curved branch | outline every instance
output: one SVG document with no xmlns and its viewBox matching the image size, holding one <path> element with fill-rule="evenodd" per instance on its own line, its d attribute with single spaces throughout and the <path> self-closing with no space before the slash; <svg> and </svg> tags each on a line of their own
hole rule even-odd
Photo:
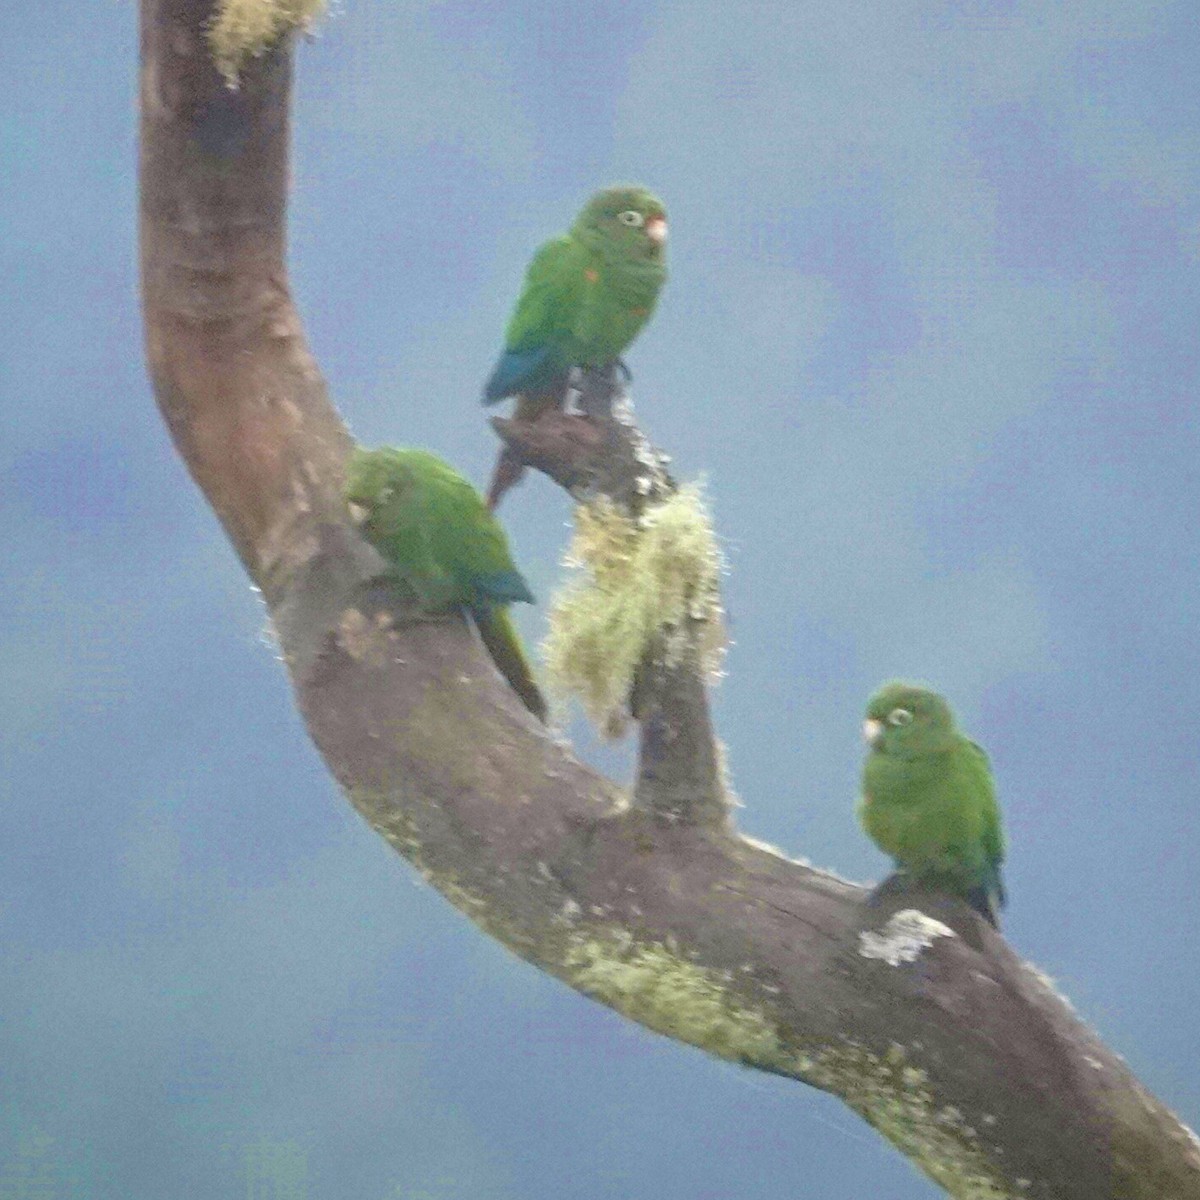
<svg viewBox="0 0 1200 1200">
<path fill-rule="evenodd" d="M 791 862 L 726 830 L 629 806 L 620 789 L 574 759 L 529 716 L 459 619 L 414 623 L 391 588 L 374 578 L 375 560 L 344 519 L 338 494 L 350 438 L 329 404 L 288 293 L 283 261 L 291 50 L 286 45 L 249 64 L 238 92 L 229 92 L 210 62 L 201 31 L 211 12 L 208 0 L 142 0 L 141 230 L 147 354 L 156 395 L 177 446 L 270 607 L 305 720 L 330 768 L 364 817 L 457 905 L 517 954 L 643 1024 L 724 1057 L 811 1083 L 840 1096 L 953 1196 L 1074 1200 L 1182 1200 L 1200 1197 L 1200 1148 L 1190 1134 L 1005 943 L 954 900 L 909 892 L 868 908 L 864 890 Z M 668 687 L 653 701 L 665 721 L 694 732 L 698 715 Z M 662 761 L 668 785 L 686 791 L 687 763 Z"/>
</svg>

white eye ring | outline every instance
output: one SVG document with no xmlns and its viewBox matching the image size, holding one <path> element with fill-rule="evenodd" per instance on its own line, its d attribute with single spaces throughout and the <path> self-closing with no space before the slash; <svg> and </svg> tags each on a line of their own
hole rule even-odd
<svg viewBox="0 0 1200 1200">
<path fill-rule="evenodd" d="M 625 210 L 618 214 L 618 220 L 630 227 L 639 227 L 643 226 L 645 220 L 642 214 L 635 210 Z"/>
<path fill-rule="evenodd" d="M 912 722 L 913 716 L 912 712 L 902 707 L 899 707 L 892 710 L 887 717 L 887 723 L 895 727 L 904 726 Z"/>
</svg>

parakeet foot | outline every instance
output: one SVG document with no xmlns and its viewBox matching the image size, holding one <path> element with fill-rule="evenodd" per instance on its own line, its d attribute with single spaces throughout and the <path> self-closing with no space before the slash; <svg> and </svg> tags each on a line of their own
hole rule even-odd
<svg viewBox="0 0 1200 1200">
<path fill-rule="evenodd" d="M 624 389 L 618 378 L 618 372 L 614 363 L 603 367 L 583 369 L 579 381 L 578 407 L 581 415 L 605 423 L 611 419 L 614 400 L 623 394 Z"/>
<path fill-rule="evenodd" d="M 575 366 L 569 374 L 562 407 L 564 414 L 570 416 L 587 416 L 580 403 L 582 392 L 582 369 Z"/>
</svg>

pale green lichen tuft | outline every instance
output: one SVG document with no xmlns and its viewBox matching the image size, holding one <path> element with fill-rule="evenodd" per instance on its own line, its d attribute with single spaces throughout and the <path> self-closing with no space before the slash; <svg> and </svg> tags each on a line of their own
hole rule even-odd
<svg viewBox="0 0 1200 1200">
<path fill-rule="evenodd" d="M 666 944 L 640 942 L 623 930 L 593 930 L 573 934 L 564 959 L 565 978 L 574 986 L 651 1029 L 702 1048 L 719 1057 L 795 1077 L 837 1095 L 957 1200 L 1022 1200 L 1024 1193 L 1013 1188 L 992 1169 L 976 1132 L 956 1108 L 939 1105 L 923 1069 L 911 1064 L 903 1047 L 895 1043 L 883 1056 L 851 1041 L 820 1047 L 797 1046 L 784 1037 L 771 1012 L 736 989 L 733 974 L 697 965 Z"/>
<path fill-rule="evenodd" d="M 206 32 L 215 65 L 231 88 L 237 87 L 241 69 L 249 58 L 261 56 L 291 30 L 309 31 L 326 9 L 327 0 L 219 0 Z"/>
<path fill-rule="evenodd" d="M 561 696 L 577 697 L 596 726 L 611 738 L 623 733 L 635 672 L 656 639 L 660 639 L 662 660 L 671 665 L 689 661 L 706 674 L 718 673 L 726 643 L 719 589 L 723 561 L 700 488 L 691 484 L 633 518 L 604 498 L 578 507 L 574 535 L 565 563 L 579 573 L 556 595 L 551 608 L 549 632 L 543 647 L 550 687 Z"/>
<path fill-rule="evenodd" d="M 568 982 L 650 1029 L 703 1048 L 718 1057 L 751 1064 L 778 1063 L 781 1052 L 775 1028 L 763 1013 L 731 992 L 726 975 L 690 962 L 660 943 L 641 943 L 619 932 L 579 933 L 571 940 L 564 960 Z"/>
<path fill-rule="evenodd" d="M 484 930 L 503 941 L 510 941 L 510 932 L 505 924 L 493 918 L 489 901 L 477 891 L 465 885 L 455 873 L 432 866 L 427 858 L 424 843 L 413 820 L 404 809 L 396 806 L 390 793 L 357 787 L 348 793 L 351 803 L 367 821 L 421 876 L 424 880 L 438 891 L 456 908 Z"/>
<path fill-rule="evenodd" d="M 838 1095 L 955 1200 L 1024 1200 L 1028 1192 L 1009 1183 L 991 1167 L 976 1130 L 969 1126 L 958 1108 L 939 1105 L 924 1070 L 910 1064 L 905 1049 L 896 1043 L 882 1056 L 850 1041 L 841 1045 L 825 1048 L 811 1056 L 811 1068 L 804 1076 L 814 1085 Z"/>
</svg>

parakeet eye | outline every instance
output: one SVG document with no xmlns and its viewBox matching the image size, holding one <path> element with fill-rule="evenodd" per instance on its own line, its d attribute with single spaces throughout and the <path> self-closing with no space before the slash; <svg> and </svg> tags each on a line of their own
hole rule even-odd
<svg viewBox="0 0 1200 1200">
<path fill-rule="evenodd" d="M 902 707 L 899 707 L 892 710 L 888 715 L 887 720 L 889 724 L 895 727 L 905 726 L 913 721 L 913 716 L 912 712 Z"/>
<path fill-rule="evenodd" d="M 635 210 L 625 210 L 618 214 L 618 220 L 630 227 L 641 227 L 644 223 L 644 218 L 642 214 Z"/>
</svg>

